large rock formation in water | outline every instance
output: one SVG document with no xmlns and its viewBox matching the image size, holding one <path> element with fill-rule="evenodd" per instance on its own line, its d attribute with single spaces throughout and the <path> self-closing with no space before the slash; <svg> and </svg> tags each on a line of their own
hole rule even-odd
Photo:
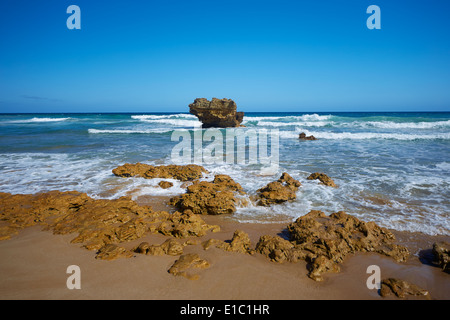
<svg viewBox="0 0 450 320">
<path fill-rule="evenodd" d="M 219 128 L 236 127 L 240 127 L 243 120 L 244 112 L 236 112 L 237 108 L 236 104 L 233 100 L 224 98 L 225 99 L 220 99 L 214 98 L 210 101 L 205 98 L 197 98 L 193 103 L 189 105 L 190 113 L 198 117 L 202 123 L 204 128 L 219 127 Z"/>
</svg>

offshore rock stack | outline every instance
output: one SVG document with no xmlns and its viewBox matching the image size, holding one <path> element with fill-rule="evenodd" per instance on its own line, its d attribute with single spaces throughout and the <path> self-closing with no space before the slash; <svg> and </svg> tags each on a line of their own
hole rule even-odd
<svg viewBox="0 0 450 320">
<path fill-rule="evenodd" d="M 224 98 L 225 99 L 220 99 L 214 98 L 210 101 L 205 98 L 197 98 L 193 103 L 189 105 L 190 113 L 198 117 L 198 118 L 202 123 L 204 128 L 212 128 L 216 127 L 220 128 L 235 127 L 242 127 L 241 123 L 243 120 L 244 112 L 237 112 L 237 105 L 233 100 Z"/>
</svg>

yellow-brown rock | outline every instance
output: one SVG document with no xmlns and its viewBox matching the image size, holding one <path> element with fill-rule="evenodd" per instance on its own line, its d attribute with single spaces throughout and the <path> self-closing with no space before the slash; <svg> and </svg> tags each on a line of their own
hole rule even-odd
<svg viewBox="0 0 450 320">
<path fill-rule="evenodd" d="M 332 272 L 336 273 L 340 271 L 340 269 L 337 263 L 333 261 L 322 255 L 321 255 L 316 258 L 312 260 L 312 261 L 308 267 L 310 272 L 309 272 L 308 276 L 312 279 L 316 281 L 323 281 L 322 273 Z"/>
<path fill-rule="evenodd" d="M 262 236 L 256 246 L 256 251 L 276 262 L 295 262 L 299 260 L 304 260 L 308 263 L 309 277 L 317 282 L 323 280 L 322 274 L 326 272 L 339 272 L 339 263 L 342 263 L 347 255 L 356 252 L 374 252 L 386 255 L 400 262 L 406 261 L 409 255 L 407 248 L 394 243 L 395 239 L 394 235 L 386 229 L 380 227 L 372 222 L 364 222 L 341 211 L 327 216 L 321 211 L 313 210 L 306 215 L 299 218 L 287 227 L 290 237 L 289 241 L 277 236 Z"/>
<path fill-rule="evenodd" d="M 435 258 L 437 264 L 441 267 L 444 272 L 449 273 L 450 273 L 450 244 L 444 241 L 440 242 L 433 243 L 433 247 L 432 252 Z"/>
<path fill-rule="evenodd" d="M 297 247 L 294 243 L 280 237 L 276 236 L 265 235 L 260 238 L 256 246 L 256 251 L 268 257 L 272 261 L 280 263 L 287 262 L 296 262 L 300 259 L 306 259 L 308 252 L 304 251 Z"/>
<path fill-rule="evenodd" d="M 227 242 L 215 239 L 211 239 L 206 241 L 202 243 L 203 248 L 206 250 L 212 247 L 216 247 L 225 250 L 225 251 L 243 253 L 254 254 L 255 250 L 253 248 L 248 234 L 241 230 L 236 230 L 233 235 L 231 241 Z"/>
<path fill-rule="evenodd" d="M 219 231 L 221 227 L 214 225 L 210 225 L 206 224 L 202 218 L 191 211 L 186 210 L 183 212 L 178 211 L 168 216 L 166 220 L 162 222 L 156 230 L 161 234 L 173 236 L 179 238 L 184 238 L 192 236 L 200 237 L 205 235 L 207 231 L 211 230 L 213 232 Z"/>
<path fill-rule="evenodd" d="M 212 182 L 202 181 L 200 182 L 196 181 L 191 185 L 187 187 L 187 192 L 179 196 L 172 198 L 169 203 L 181 211 L 189 211 L 195 214 L 213 215 L 226 214 L 233 214 L 236 210 L 236 203 L 235 192 L 239 193 L 243 193 L 241 186 L 230 177 L 226 175 L 216 175 Z"/>
<path fill-rule="evenodd" d="M 166 179 L 170 178 L 175 179 L 182 181 L 189 181 L 199 179 L 204 175 L 202 174 L 208 172 L 204 167 L 197 165 L 193 164 L 187 165 L 166 165 L 156 166 L 145 164 L 140 163 L 132 164 L 127 163 L 112 170 L 113 174 L 120 177 L 140 177 L 148 179 L 159 178 Z"/>
<path fill-rule="evenodd" d="M 150 206 L 140 206 L 128 197 L 123 197 L 113 200 L 92 199 L 84 193 L 52 191 L 33 195 L 13 195 L 5 193 L 0 193 L 0 240 L 7 240 L 23 228 L 39 224 L 56 234 L 75 234 L 71 243 L 78 243 L 88 250 L 99 251 L 99 259 L 113 259 L 121 249 L 108 245 L 113 245 L 138 239 L 142 237 L 147 233 L 160 233 L 171 236 L 180 237 L 200 236 L 205 235 L 208 230 L 217 231 L 219 227 L 206 224 L 202 219 L 191 212 L 177 212 L 173 214 L 163 211 L 154 212 Z M 169 246 L 167 250 L 171 254 L 180 250 L 174 249 L 174 243 L 170 242 L 162 247 Z"/>
<path fill-rule="evenodd" d="M 298 249 L 306 250 L 310 252 L 309 258 L 312 265 L 310 276 L 316 280 L 321 280 L 320 275 L 322 271 L 330 270 L 336 271 L 338 267 L 333 267 L 332 263 L 341 263 L 348 254 L 358 252 L 375 252 L 386 255 L 394 259 L 398 262 L 406 261 L 409 255 L 409 251 L 405 247 L 394 244 L 395 238 L 391 232 L 384 228 L 382 228 L 372 222 L 363 222 L 356 218 L 341 211 L 327 216 L 321 211 L 314 210 L 287 226 L 290 233 L 290 239 L 296 244 Z M 317 261 L 315 261 L 321 256 L 325 257 Z"/>
<path fill-rule="evenodd" d="M 113 244 L 109 244 L 104 246 L 97 252 L 96 259 L 107 260 L 114 260 L 120 258 L 129 258 L 133 256 L 133 254 L 129 251 L 122 247 Z"/>
<path fill-rule="evenodd" d="M 316 172 L 317 173 L 312 173 L 311 175 L 307 177 L 307 180 L 318 180 L 323 184 L 327 186 L 334 187 L 336 188 L 337 186 L 332 179 L 325 174 Z"/>
<path fill-rule="evenodd" d="M 244 112 L 236 112 L 237 108 L 236 104 L 233 100 L 224 98 L 225 99 L 220 99 L 214 98 L 210 101 L 205 98 L 197 98 L 189 107 L 190 113 L 198 117 L 199 121 L 201 121 L 204 128 L 210 128 L 214 127 L 217 128 L 240 127 L 244 117 Z"/>
<path fill-rule="evenodd" d="M 382 280 L 381 285 L 380 296 L 385 297 L 393 294 L 399 298 L 404 298 L 408 295 L 417 296 L 425 296 L 430 300 L 430 296 L 427 290 L 422 289 L 416 285 L 410 283 L 403 280 L 392 278 Z"/>
<path fill-rule="evenodd" d="M 195 274 L 187 273 L 191 268 L 202 269 L 209 268 L 210 264 L 205 260 L 201 259 L 198 254 L 184 254 L 177 260 L 173 264 L 168 271 L 171 274 L 175 276 L 183 276 L 191 280 L 199 280 L 199 275 Z"/>
<path fill-rule="evenodd" d="M 173 183 L 169 181 L 163 181 L 165 180 L 161 181 L 157 184 L 163 189 L 167 189 L 172 187 L 173 185 Z"/>
<path fill-rule="evenodd" d="M 142 243 L 132 251 L 143 254 L 152 255 L 170 255 L 175 256 L 183 254 L 183 245 L 174 239 L 168 239 L 160 245 L 150 245 L 146 242 Z"/>
<path fill-rule="evenodd" d="M 316 140 L 318 139 L 313 136 L 314 135 L 309 136 L 305 136 L 307 135 L 303 132 L 299 134 L 299 139 L 302 140 Z"/>
<path fill-rule="evenodd" d="M 257 205 L 264 206 L 269 206 L 273 204 L 277 204 L 282 203 L 288 201 L 292 201 L 296 199 L 296 192 L 301 185 L 301 184 L 298 180 L 294 179 L 287 173 L 283 173 L 281 177 L 277 181 L 271 182 L 261 189 L 257 190 L 259 201 L 258 199 Z"/>
</svg>

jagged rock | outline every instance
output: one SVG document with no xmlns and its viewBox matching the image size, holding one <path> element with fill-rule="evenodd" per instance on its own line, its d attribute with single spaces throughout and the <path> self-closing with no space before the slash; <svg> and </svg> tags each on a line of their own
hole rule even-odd
<svg viewBox="0 0 450 320">
<path fill-rule="evenodd" d="M 241 185 L 233 180 L 230 176 L 223 174 L 216 174 L 214 178 L 213 182 L 218 188 L 219 189 L 224 190 L 235 191 L 241 193 L 243 193 L 243 189 Z"/>
<path fill-rule="evenodd" d="M 305 136 L 307 135 L 303 132 L 299 134 L 299 139 L 302 140 L 316 140 L 318 139 L 313 136 L 314 135 L 309 136 Z"/>
<path fill-rule="evenodd" d="M 176 165 L 156 166 L 145 164 L 140 163 L 132 164 L 127 163 L 112 170 L 113 174 L 120 177 L 140 177 L 148 179 L 158 178 L 165 179 L 176 179 L 182 181 L 189 181 L 199 179 L 201 178 L 203 174 L 208 172 L 204 167 L 197 165 L 193 164 L 185 165 Z"/>
<path fill-rule="evenodd" d="M 97 259 L 106 260 L 111 261 L 109 260 L 114 260 L 120 258 L 129 258 L 133 256 L 133 254 L 124 248 L 113 244 L 109 244 L 104 246 L 98 251 L 98 252 L 95 258 Z"/>
<path fill-rule="evenodd" d="M 77 237 L 71 241 L 74 243 L 83 243 L 87 245 L 92 245 L 91 250 L 98 250 L 106 244 L 127 241 L 141 236 L 146 229 L 147 221 L 141 220 L 153 214 L 151 207 L 138 205 L 128 197 L 123 197 L 113 200 L 92 199 L 83 193 L 51 191 L 47 193 L 41 193 L 34 195 L 22 195 L 0 194 L 0 207 L 2 207 L 0 218 L 11 230 L 15 232 L 26 227 L 38 224 L 44 225 L 47 230 L 52 230 L 54 234 L 63 234 L 78 233 Z"/>
<path fill-rule="evenodd" d="M 113 229 L 117 240 L 117 242 L 122 242 L 131 241 L 142 237 L 147 230 L 147 226 L 143 219 L 134 218 L 129 221 Z"/>
<path fill-rule="evenodd" d="M 393 294 L 400 298 L 404 298 L 407 296 L 405 295 L 422 296 L 420 295 L 427 296 L 429 300 L 430 298 L 429 292 L 425 290 L 418 287 L 417 285 L 409 283 L 403 280 L 392 278 L 382 280 L 381 285 L 380 295 L 383 297 Z"/>
<path fill-rule="evenodd" d="M 364 222 L 341 211 L 327 216 L 321 211 L 313 210 L 306 215 L 299 218 L 287 227 L 290 237 L 289 241 L 277 236 L 262 236 L 256 246 L 256 251 L 276 262 L 295 262 L 299 260 L 304 260 L 308 263 L 309 277 L 317 282 L 323 280 L 322 274 L 326 272 L 339 272 L 339 265 L 348 254 L 359 252 L 375 252 L 389 256 L 400 262 L 404 261 L 409 257 L 409 252 L 405 247 L 394 244 L 395 238 L 393 234 L 386 229 L 382 228 L 371 222 Z"/>
<path fill-rule="evenodd" d="M 158 184 L 161 188 L 166 189 L 167 189 L 173 186 L 173 183 L 168 181 L 160 181 Z"/>
<path fill-rule="evenodd" d="M 160 245 L 150 245 L 146 242 L 142 243 L 132 251 L 143 254 L 152 255 L 172 255 L 174 256 L 183 254 L 183 245 L 174 239 L 168 239 Z"/>
<path fill-rule="evenodd" d="M 18 234 L 18 229 L 15 228 L 10 226 L 3 226 L 5 227 L 0 227 L 0 241 L 7 240 L 11 238 L 13 236 Z"/>
<path fill-rule="evenodd" d="M 234 192 L 242 193 L 242 187 L 231 178 L 225 175 L 216 175 L 213 182 L 202 181 L 200 182 L 196 181 L 191 185 L 187 187 L 187 193 L 181 195 L 173 198 L 168 203 L 176 207 L 181 211 L 184 211 L 188 210 L 196 214 L 208 214 L 212 215 L 227 214 L 233 214 L 236 210 L 236 200 Z"/>
<path fill-rule="evenodd" d="M 341 263 L 348 254 L 358 252 L 376 252 L 390 257 L 394 259 L 398 262 L 406 261 L 409 255 L 409 252 L 406 247 L 394 244 L 395 238 L 391 232 L 384 228 L 382 228 L 372 222 L 365 222 L 361 221 L 356 218 L 341 211 L 327 216 L 321 211 L 314 210 L 287 226 L 290 234 L 290 240 L 297 246 L 297 250 L 309 251 L 308 259 L 311 265 L 310 277 L 316 280 L 320 280 L 321 272 L 329 270 L 334 271 L 339 270 L 333 264 Z"/>
<path fill-rule="evenodd" d="M 336 273 L 340 271 L 340 269 L 337 263 L 329 259 L 322 255 L 318 257 L 312 260 L 312 261 L 308 267 L 309 268 L 309 272 L 308 276 L 312 279 L 316 281 L 323 281 L 323 279 L 322 274 L 328 272 L 332 272 Z"/>
<path fill-rule="evenodd" d="M 198 117 L 202 123 L 204 128 L 218 127 L 222 128 L 231 127 L 240 127 L 243 120 L 244 114 L 243 112 L 236 112 L 237 108 L 236 103 L 230 99 L 220 99 L 214 98 L 210 101 L 205 98 L 197 98 L 193 103 L 189 105 L 190 113 Z"/>
<path fill-rule="evenodd" d="M 209 268 L 210 264 L 205 260 L 201 259 L 198 254 L 184 254 L 177 260 L 173 264 L 168 271 L 171 274 L 175 276 L 183 276 L 191 280 L 199 280 L 199 275 L 193 275 L 187 272 L 189 269 L 193 268 L 202 269 Z"/>
<path fill-rule="evenodd" d="M 444 272 L 449 273 L 450 273 L 450 244 L 446 242 L 438 242 L 433 244 L 433 248 L 432 251 L 436 260 L 436 263 L 442 268 Z"/>
<path fill-rule="evenodd" d="M 287 173 L 283 173 L 281 177 L 277 181 L 271 182 L 261 189 L 257 190 L 259 201 L 258 199 L 257 205 L 264 206 L 270 206 L 271 204 L 275 204 L 282 203 L 288 201 L 292 201 L 296 199 L 296 192 L 301 185 L 301 183 L 293 178 Z"/>
<path fill-rule="evenodd" d="M 319 173 L 315 172 L 317 173 L 312 173 L 311 175 L 307 177 L 307 180 L 314 180 L 318 179 L 321 183 L 327 186 L 333 187 L 337 187 L 337 186 L 332 179 L 325 174 L 323 173 Z"/>
<path fill-rule="evenodd" d="M 137 247 L 132 250 L 135 252 L 141 254 L 147 254 L 148 251 L 150 246 L 147 242 L 141 242 Z"/>
<path fill-rule="evenodd" d="M 243 253 L 254 254 L 255 250 L 252 249 L 252 245 L 248 234 L 240 230 L 236 230 L 233 235 L 232 239 L 229 243 L 221 240 L 213 239 L 208 240 L 202 243 L 203 248 L 206 250 L 213 246 L 222 249 L 226 251 L 233 252 Z"/>
<path fill-rule="evenodd" d="M 220 227 L 216 225 L 210 225 L 206 224 L 202 218 L 191 211 L 186 210 L 183 212 L 176 212 L 168 216 L 166 220 L 161 223 L 156 230 L 158 232 L 165 235 L 168 235 L 180 238 L 184 238 L 192 236 L 200 237 L 205 235 L 207 231 L 211 230 L 212 232 L 216 232 L 220 230 Z"/>
<path fill-rule="evenodd" d="M 296 247 L 294 243 L 284 239 L 278 236 L 265 235 L 265 236 L 260 237 L 255 249 L 257 253 L 258 252 L 268 257 L 272 261 L 280 263 L 287 262 L 296 262 L 300 259 L 306 259 L 308 253 Z"/>
<path fill-rule="evenodd" d="M 179 237 L 202 236 L 208 231 L 218 231 L 220 227 L 206 224 L 201 217 L 189 212 L 176 212 L 172 214 L 164 211 L 154 211 L 148 206 L 140 206 L 128 197 L 122 197 L 114 200 L 92 199 L 83 193 L 75 192 L 65 192 L 54 191 L 46 193 L 42 193 L 34 195 L 13 195 L 0 192 L 0 220 L 2 224 L 0 231 L 0 240 L 6 240 L 23 228 L 39 224 L 44 226 L 46 230 L 51 230 L 55 234 L 77 234 L 70 243 L 78 243 L 88 250 L 101 251 L 100 258 L 112 249 L 109 245 L 136 240 L 144 236 L 147 232 L 164 234 L 170 236 Z"/>
<path fill-rule="evenodd" d="M 241 230 L 236 230 L 233 235 L 233 236 L 229 245 L 225 250 L 228 251 L 233 252 L 246 253 L 253 254 L 254 250 L 252 249 L 252 245 L 248 234 Z"/>
</svg>

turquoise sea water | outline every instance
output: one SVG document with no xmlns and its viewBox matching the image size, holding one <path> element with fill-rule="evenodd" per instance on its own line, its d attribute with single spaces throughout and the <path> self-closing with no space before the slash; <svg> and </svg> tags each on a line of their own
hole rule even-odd
<svg viewBox="0 0 450 320">
<path fill-rule="evenodd" d="M 270 181 L 276 180 L 285 171 L 302 182 L 296 201 L 268 208 L 250 206 L 240 207 L 234 216 L 237 220 L 255 222 L 290 221 L 314 209 L 320 209 L 328 213 L 343 210 L 362 219 L 375 221 L 383 226 L 399 230 L 418 231 L 430 234 L 450 235 L 450 113 L 246 113 L 241 131 L 266 128 L 279 130 L 279 169 L 271 175 L 261 175 L 261 165 L 231 164 L 202 164 L 213 173 L 226 173 L 239 182 L 250 195 Z M 98 198 L 116 198 L 127 194 L 135 198 L 144 195 L 175 195 L 184 192 L 177 180 L 172 188 L 164 190 L 156 186 L 160 180 L 128 179 L 113 177 L 111 170 L 121 164 L 140 162 L 152 164 L 168 164 L 172 162 L 171 150 L 179 142 L 171 140 L 172 132 L 179 129 L 192 131 L 200 125 L 196 117 L 189 114 L 152 114 L 131 113 L 127 114 L 0 114 L 0 192 L 25 193 L 53 190 L 78 190 Z M 334 179 L 340 188 L 329 188 L 305 179 L 311 172 L 324 172 Z M 298 141 L 299 132 L 315 135 L 318 141 Z M 211 174 L 204 179 L 212 179 Z"/>
</svg>

